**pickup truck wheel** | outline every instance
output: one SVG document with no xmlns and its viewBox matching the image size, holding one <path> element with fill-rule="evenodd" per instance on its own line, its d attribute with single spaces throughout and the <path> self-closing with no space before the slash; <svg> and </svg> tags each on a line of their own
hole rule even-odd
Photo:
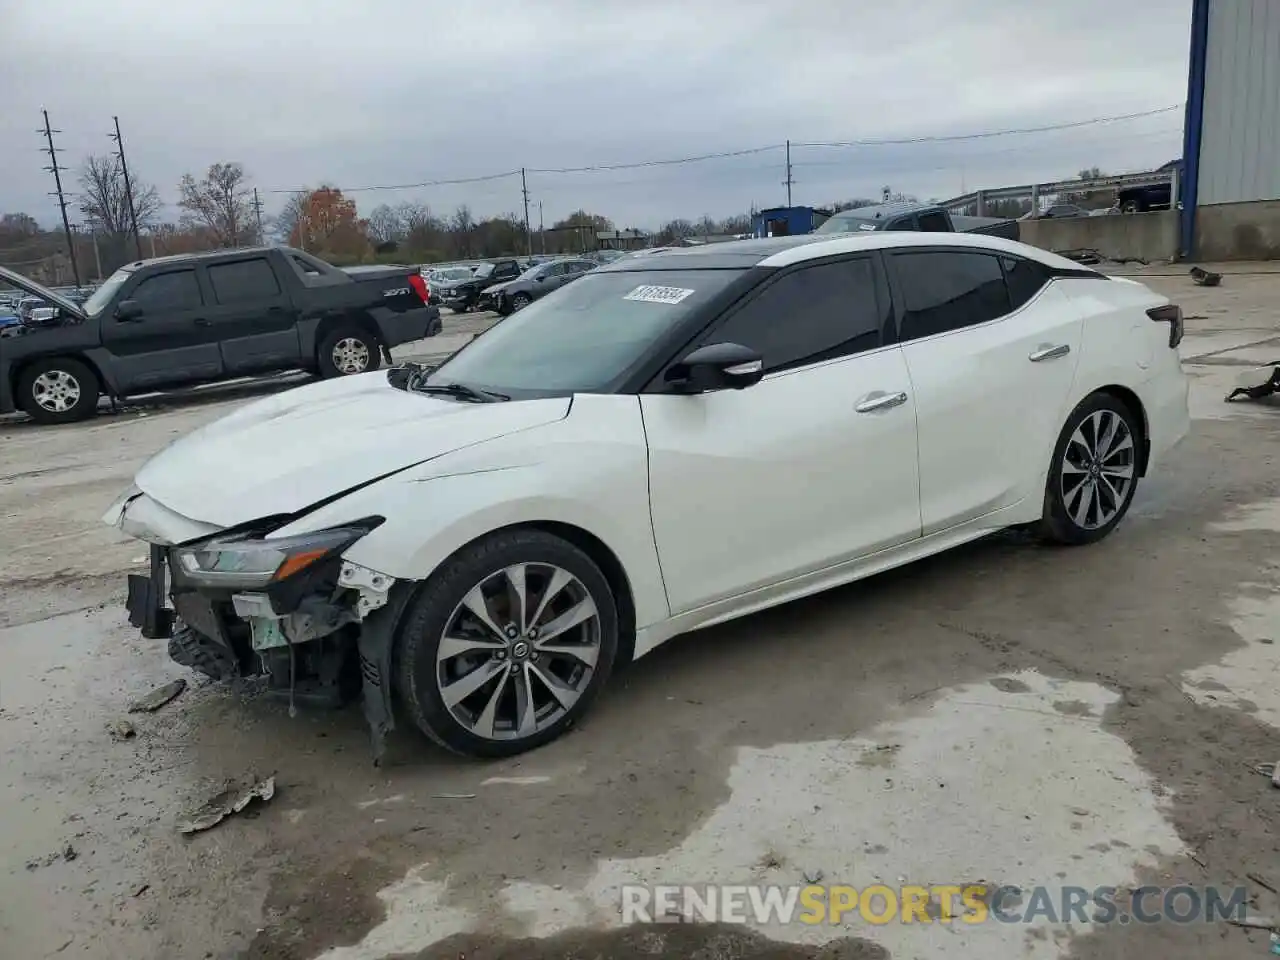
<svg viewBox="0 0 1280 960">
<path fill-rule="evenodd" d="M 380 367 L 382 350 L 380 342 L 366 331 L 358 327 L 348 325 L 336 328 L 324 337 L 318 349 L 317 361 L 321 374 L 326 378 L 358 374 L 376 370 Z"/>
<path fill-rule="evenodd" d="M 71 358 L 48 358 L 35 361 L 23 370 L 18 382 L 17 400 L 20 407 L 39 423 L 55 424 L 66 423 L 87 419 L 96 412 L 100 391 L 100 386 L 96 375 L 84 362 Z"/>
</svg>

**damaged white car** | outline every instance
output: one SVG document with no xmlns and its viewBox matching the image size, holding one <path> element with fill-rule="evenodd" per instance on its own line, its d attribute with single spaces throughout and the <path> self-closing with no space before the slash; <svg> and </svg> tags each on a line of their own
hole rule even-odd
<svg viewBox="0 0 1280 960">
<path fill-rule="evenodd" d="M 1139 481 L 1188 430 L 1187 383 L 1178 361 L 1181 310 L 1142 285 L 1106 276 L 1046 252 L 993 237 L 879 231 L 872 234 L 745 241 L 624 259 L 598 269 L 495 326 L 434 370 L 413 365 L 306 386 L 251 404 L 173 444 L 147 463 L 104 519 L 152 546 L 150 574 L 129 577 L 129 617 L 150 637 L 169 637 L 172 658 L 217 678 L 266 673 L 281 695 L 338 703 L 362 695 L 378 755 L 396 712 L 448 749 L 481 757 L 516 753 L 553 740 L 584 713 L 615 668 L 673 636 L 824 590 L 1014 525 L 1031 526 L 1047 540 L 1078 545 L 1105 537 L 1125 515 Z"/>
</svg>

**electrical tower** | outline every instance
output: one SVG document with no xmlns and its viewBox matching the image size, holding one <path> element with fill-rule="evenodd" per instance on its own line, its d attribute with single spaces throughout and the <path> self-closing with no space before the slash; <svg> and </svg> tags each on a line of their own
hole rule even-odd
<svg viewBox="0 0 1280 960">
<path fill-rule="evenodd" d="M 524 210 L 524 220 L 526 231 L 526 252 L 527 256 L 532 256 L 532 238 L 530 224 L 529 203 L 530 201 L 525 168 L 521 168 L 522 191 Z"/>
<path fill-rule="evenodd" d="M 73 235 L 67 213 L 67 202 L 62 188 L 60 172 L 67 169 L 59 166 L 57 159 L 58 152 L 53 143 L 53 134 L 62 132 L 51 128 L 47 110 L 42 110 L 44 121 L 44 128 L 36 132 L 44 135 L 47 145 L 42 151 L 49 154 L 51 162 L 45 170 L 52 173 L 55 179 L 55 192 L 50 194 L 58 199 L 74 279 L 76 287 L 80 287 L 80 279 Z"/>
<path fill-rule="evenodd" d="M 137 216 L 131 181 L 126 161 L 118 117 L 113 117 L 115 132 L 108 136 L 117 143 L 117 154 L 121 167 L 132 228 L 135 239 L 136 252 L 139 260 L 143 259 Z"/>
<path fill-rule="evenodd" d="M 787 205 L 789 209 L 792 205 L 792 187 L 794 183 L 793 174 L 793 169 L 791 159 L 791 145 L 789 139 L 786 142 L 786 180 L 783 182 L 787 189 Z"/>
<path fill-rule="evenodd" d="M 255 212 L 257 225 L 258 241 L 259 245 L 265 245 L 265 238 L 263 229 L 262 214 L 262 208 L 263 204 L 260 198 L 258 189 L 255 187 L 253 193 L 254 197 L 252 203 Z"/>
</svg>

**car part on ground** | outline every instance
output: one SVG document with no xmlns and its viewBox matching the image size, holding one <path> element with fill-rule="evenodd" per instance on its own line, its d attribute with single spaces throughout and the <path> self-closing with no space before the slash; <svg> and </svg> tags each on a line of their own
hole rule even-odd
<svg viewBox="0 0 1280 960">
<path fill-rule="evenodd" d="M 1245 371 L 1237 376 L 1235 388 L 1224 398 L 1228 403 L 1242 399 L 1261 399 L 1280 392 L 1280 361 L 1268 364 Z"/>
<path fill-rule="evenodd" d="M 874 231 L 856 235 L 754 240 L 620 259 L 525 307 L 435 367 L 403 364 L 378 377 L 336 378 L 258 401 L 174 444 L 148 462 L 103 519 L 152 546 L 151 574 L 129 577 L 129 619 L 149 636 L 170 636 L 175 658 L 215 676 L 267 674 L 271 691 L 295 701 L 335 705 L 360 696 L 379 761 L 398 705 L 430 739 L 478 757 L 510 755 L 552 740 L 584 715 L 616 664 L 642 656 L 669 638 L 871 575 L 1009 527 L 1035 527 L 1045 540 L 1077 545 L 1105 538 L 1125 516 L 1139 482 L 1188 431 L 1187 387 L 1177 350 L 1183 331 L 1181 310 L 1139 283 L 996 237 Z M 237 472 L 211 476 L 206 465 L 235 458 Z"/>
</svg>

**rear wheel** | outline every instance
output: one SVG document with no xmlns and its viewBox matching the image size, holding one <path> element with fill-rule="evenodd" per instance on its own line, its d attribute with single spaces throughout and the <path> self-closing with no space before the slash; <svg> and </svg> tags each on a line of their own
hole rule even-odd
<svg viewBox="0 0 1280 960">
<path fill-rule="evenodd" d="M 17 383 L 17 399 L 19 406 L 37 422 L 51 424 L 68 423 L 88 418 L 96 412 L 100 391 L 100 387 L 96 374 L 82 361 L 72 358 L 48 358 L 35 361 L 24 369 Z"/>
<path fill-rule="evenodd" d="M 1108 394 L 1094 394 L 1081 402 L 1069 416 L 1056 445 L 1046 487 L 1044 509 L 1038 532 L 1045 541 L 1073 545 L 1096 542 L 1109 534 L 1129 510 L 1138 480 L 1141 427 L 1138 415 L 1119 399 Z"/>
<path fill-rule="evenodd" d="M 382 348 L 379 340 L 360 327 L 348 324 L 336 328 L 324 337 L 318 349 L 317 361 L 321 374 L 327 378 L 356 374 L 377 370 L 382 363 Z"/>
<path fill-rule="evenodd" d="M 511 307 L 513 312 L 518 311 L 531 304 L 531 297 L 525 293 L 517 293 L 511 299 Z"/>
<path fill-rule="evenodd" d="M 462 550 L 431 577 L 406 618 L 396 660 L 396 680 L 404 703 L 417 726 L 434 741 L 460 754 L 481 757 L 511 756 L 555 740 L 583 715 L 600 692 L 611 671 L 618 645 L 618 613 L 608 581 L 588 555 L 572 544 L 540 530 L 517 530 L 494 534 Z"/>
</svg>

